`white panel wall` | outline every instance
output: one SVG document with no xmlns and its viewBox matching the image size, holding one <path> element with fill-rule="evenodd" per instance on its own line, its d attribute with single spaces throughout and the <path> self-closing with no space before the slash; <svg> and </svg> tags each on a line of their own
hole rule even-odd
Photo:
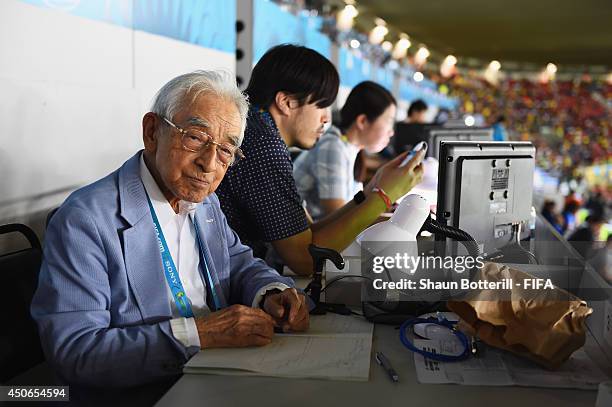
<svg viewBox="0 0 612 407">
<path fill-rule="evenodd" d="M 82 84 L 87 85 L 96 84 L 100 86 L 108 85 L 128 88 L 132 86 L 132 45 L 131 30 L 108 24 L 74 16 L 55 10 L 46 9 L 30 5 L 14 0 L 3 0 L 0 4 L 0 77 L 7 79 L 19 79 Z"/>
<path fill-rule="evenodd" d="M 135 31 L 134 36 L 135 87 L 139 90 L 141 98 L 141 112 L 143 113 L 147 111 L 157 90 L 170 79 L 181 74 L 199 69 L 214 70 L 225 70 L 235 75 L 235 55 L 211 49 L 202 48 L 198 46 L 145 32 Z"/>
<path fill-rule="evenodd" d="M 111 171 L 131 152 L 138 148 L 138 106 L 134 90 L 127 88 L 117 92 L 111 88 L 44 82 L 11 81 L 1 80 L 0 85 L 3 90 L 0 94 L 0 105 L 4 107 L 0 112 L 0 187 L 4 212 L 16 210 L 7 207 L 6 202 L 18 203 L 25 198 L 42 195 L 74 185 L 82 185 Z M 11 213 L 1 213 L 6 217 Z"/>
<path fill-rule="evenodd" d="M 14 0 L 2 0 L 0 7 L 0 223 L 22 219 L 26 214 L 57 206 L 71 190 L 101 177 L 115 169 L 141 147 L 140 123 L 142 115 L 148 108 L 157 89 L 173 76 L 197 69 L 224 69 L 235 73 L 235 55 L 204 48 L 164 37 L 74 16 L 58 11 L 36 7 Z"/>
</svg>

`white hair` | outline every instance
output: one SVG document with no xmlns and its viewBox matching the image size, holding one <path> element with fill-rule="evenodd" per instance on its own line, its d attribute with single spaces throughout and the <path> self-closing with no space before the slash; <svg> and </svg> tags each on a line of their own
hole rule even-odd
<svg viewBox="0 0 612 407">
<path fill-rule="evenodd" d="M 237 88 L 235 77 L 227 71 L 211 71 L 199 70 L 193 72 L 181 75 L 174 78 L 168 82 L 159 90 L 155 96 L 151 111 L 161 116 L 171 120 L 174 116 L 184 104 L 186 96 L 190 96 L 190 102 L 195 101 L 197 97 L 203 94 L 213 94 L 230 101 L 234 103 L 239 113 L 241 121 L 241 125 L 239 137 L 237 141 L 237 145 L 241 145 L 244 135 L 248 110 L 248 101 L 246 96 Z"/>
</svg>

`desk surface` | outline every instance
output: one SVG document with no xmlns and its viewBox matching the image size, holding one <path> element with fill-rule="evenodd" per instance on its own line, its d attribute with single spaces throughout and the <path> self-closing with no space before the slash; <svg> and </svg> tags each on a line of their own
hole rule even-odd
<svg viewBox="0 0 612 407">
<path fill-rule="evenodd" d="M 227 376 L 185 374 L 155 406 L 177 406 L 206 405 L 218 407 L 225 406 L 294 406 L 311 405 L 316 407 L 345 405 L 353 407 L 364 406 L 441 406 L 446 405 L 450 407 L 490 405 L 500 407 L 595 406 L 597 391 L 516 387 L 501 387 L 418 384 L 416 377 L 413 354 L 403 347 L 398 338 L 398 331 L 391 326 L 377 325 L 374 332 L 373 351 L 383 351 L 391 361 L 400 378 L 400 383 L 392 383 L 372 356 L 369 382 L 359 382 Z"/>
</svg>

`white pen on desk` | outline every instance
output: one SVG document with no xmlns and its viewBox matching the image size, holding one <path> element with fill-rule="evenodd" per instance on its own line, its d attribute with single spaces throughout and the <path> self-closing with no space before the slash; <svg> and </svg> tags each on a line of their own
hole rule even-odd
<svg viewBox="0 0 612 407">
<path fill-rule="evenodd" d="M 376 352 L 375 355 L 376 360 L 378 364 L 382 366 L 393 382 L 399 382 L 399 377 L 391 365 L 390 361 L 386 358 L 382 352 Z"/>
</svg>

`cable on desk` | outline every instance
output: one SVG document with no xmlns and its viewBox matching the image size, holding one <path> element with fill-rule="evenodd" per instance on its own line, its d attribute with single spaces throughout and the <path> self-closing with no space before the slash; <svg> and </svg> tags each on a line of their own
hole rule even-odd
<svg viewBox="0 0 612 407">
<path fill-rule="evenodd" d="M 466 334 L 456 329 L 456 323 L 448 320 L 440 314 L 438 314 L 437 318 L 415 318 L 405 321 L 400 328 L 400 340 L 404 346 L 413 352 L 420 354 L 426 358 L 433 360 L 444 362 L 454 362 L 464 360 L 468 358 L 473 353 L 473 349 L 470 345 L 470 341 Z M 463 352 L 459 355 L 451 355 L 441 354 L 424 350 L 417 347 L 409 340 L 406 334 L 406 329 L 420 323 L 433 323 L 444 327 L 450 330 L 459 340 L 463 346 Z"/>
<path fill-rule="evenodd" d="M 366 276 L 354 275 L 348 275 L 346 276 L 340 276 L 330 280 L 321 291 L 322 292 L 323 292 L 330 286 L 336 282 L 343 279 L 348 278 L 359 278 L 366 279 L 371 281 L 375 281 L 371 278 Z"/>
<path fill-rule="evenodd" d="M 517 223 L 512 225 L 512 231 L 513 235 L 512 239 L 514 240 L 513 243 L 515 243 L 521 251 L 528 255 L 534 261 L 536 265 L 539 265 L 539 262 L 536 256 L 531 252 L 523 247 L 520 242 L 521 227 L 521 223 Z"/>
</svg>

